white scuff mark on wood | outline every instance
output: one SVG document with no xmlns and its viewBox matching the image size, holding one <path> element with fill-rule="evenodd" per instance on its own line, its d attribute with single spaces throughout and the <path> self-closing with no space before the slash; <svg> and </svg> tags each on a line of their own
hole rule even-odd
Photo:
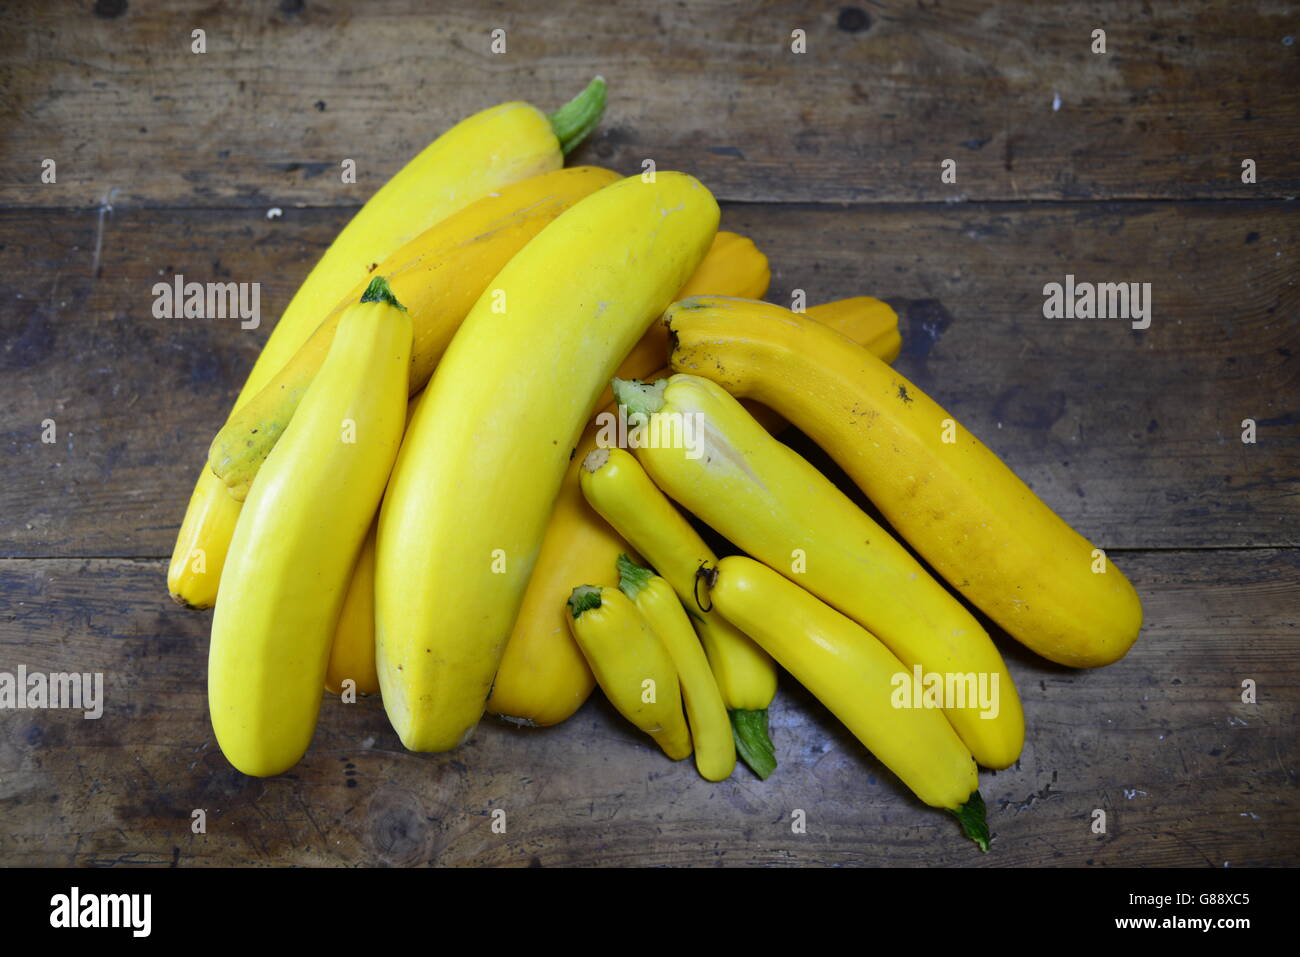
<svg viewBox="0 0 1300 957">
<path fill-rule="evenodd" d="M 98 207 L 97 224 L 91 271 L 92 279 L 98 277 L 100 269 L 104 229 L 106 215 L 113 211 L 112 202 L 118 190 L 117 187 L 110 187 L 103 196 Z"/>
</svg>

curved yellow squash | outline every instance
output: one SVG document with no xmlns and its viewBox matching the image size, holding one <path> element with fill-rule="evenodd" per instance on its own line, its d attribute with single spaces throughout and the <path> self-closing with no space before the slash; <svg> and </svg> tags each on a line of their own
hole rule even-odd
<svg viewBox="0 0 1300 957">
<path fill-rule="evenodd" d="M 411 331 L 409 316 L 388 300 L 355 304 L 342 318 L 331 351 L 284 435 L 261 470 L 235 527 L 221 598 L 213 616 L 208 679 L 210 714 L 218 742 L 229 761 L 244 774 L 267 777 L 290 769 L 308 749 L 315 727 L 332 640 L 353 568 L 400 444 L 406 404 Z"/>
<path fill-rule="evenodd" d="M 511 102 L 486 109 L 456 124 L 416 156 L 365 203 L 322 256 L 279 318 L 234 404 L 235 410 L 259 392 L 300 348 L 328 313 L 368 276 L 369 269 L 423 231 L 495 189 L 562 167 L 564 153 L 593 126 L 605 104 L 605 83 L 598 78 L 572 102 L 549 116 L 527 103 Z M 168 591 L 176 602 L 196 609 L 213 606 L 240 506 L 229 496 L 225 484 L 203 466 L 177 537 L 168 572 Z"/>
<path fill-rule="evenodd" d="M 413 751 L 447 751 L 467 738 L 479 720 L 536 557 L 568 460 L 608 378 L 704 257 L 718 227 L 718 206 L 708 190 L 685 173 L 659 172 L 652 183 L 633 176 L 594 193 L 565 212 L 512 259 L 473 308 L 440 363 L 409 426 L 380 515 L 376 573 L 377 663 L 385 708 L 403 743 Z"/>
<path fill-rule="evenodd" d="M 734 742 L 745 763 L 764 780 L 777 768 L 774 746 L 769 735 L 767 710 L 776 693 L 777 671 L 770 657 L 759 645 L 711 609 L 698 597 L 696 573 L 702 565 L 716 563 L 716 556 L 696 531 L 652 481 L 631 453 L 621 448 L 597 448 L 582 461 L 581 488 L 588 502 L 618 533 L 627 539 L 671 586 L 690 615 L 734 731 Z"/>
<path fill-rule="evenodd" d="M 706 297 L 675 305 L 667 318 L 676 337 L 673 368 L 713 378 L 733 394 L 758 400 L 783 414 L 832 456 L 898 531 L 949 583 L 1023 644 L 1052 661 L 1072 667 L 1094 667 L 1112 663 L 1129 651 L 1143 623 L 1140 599 L 1122 572 L 1038 498 L 997 456 L 910 381 L 854 343 L 780 307 L 761 303 L 743 304 Z"/>
<path fill-rule="evenodd" d="M 743 555 L 724 558 L 707 578 L 713 607 L 765 647 L 779 663 L 824 704 L 876 756 L 926 804 L 955 813 L 967 834 L 987 851 L 989 837 L 974 759 L 940 711 L 931 708 L 897 707 L 896 688 L 909 671 L 894 654 L 866 630 L 772 570 Z"/>
<path fill-rule="evenodd" d="M 736 762 L 736 748 L 730 720 L 708 660 L 689 618 L 672 586 L 663 578 L 632 562 L 624 555 L 619 557 L 620 590 L 629 597 L 650 628 L 670 654 L 679 682 L 695 753 L 697 770 L 707 780 L 718 782 L 730 777 Z"/>
<path fill-rule="evenodd" d="M 979 763 L 992 769 L 1008 767 L 1019 756 L 1024 740 L 1023 713 L 1017 691 L 994 644 L 973 616 L 896 541 L 805 459 L 769 435 L 731 395 L 709 379 L 680 374 L 650 387 L 616 383 L 616 393 L 632 410 L 651 413 L 651 422 L 671 417 L 693 422 L 703 439 L 694 459 L 689 448 L 660 445 L 636 448 L 636 457 L 660 488 L 742 550 L 801 585 L 871 631 L 909 668 L 920 667 L 925 677 L 970 674 L 973 686 L 962 680 L 962 699 L 950 699 L 944 713 Z"/>
<path fill-rule="evenodd" d="M 683 710 L 681 690 L 674 662 L 667 648 L 629 598 L 616 588 L 587 586 L 577 586 L 566 604 L 571 629 L 602 689 L 615 708 L 636 727 L 650 735 L 670 759 L 680 760 L 692 754 L 692 739 Z"/>
</svg>

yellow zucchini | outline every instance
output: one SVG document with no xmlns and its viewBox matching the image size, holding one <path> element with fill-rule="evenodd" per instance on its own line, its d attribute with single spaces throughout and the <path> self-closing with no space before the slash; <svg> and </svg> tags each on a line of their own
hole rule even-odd
<svg viewBox="0 0 1300 957">
<path fill-rule="evenodd" d="M 925 676 L 971 675 L 975 700 L 951 700 L 944 712 L 979 764 L 1000 770 L 1018 758 L 1024 741 L 1023 713 L 1015 687 L 995 646 L 976 620 L 906 550 L 808 462 L 769 435 L 732 396 L 708 379 L 680 374 L 653 386 L 615 381 L 615 393 L 631 414 L 647 415 L 651 436 L 670 422 L 691 422 L 703 441 L 696 450 L 660 442 L 636 448 L 636 456 L 659 487 L 742 550 L 801 585 L 871 631 L 910 668 L 920 666 Z"/>
<path fill-rule="evenodd" d="M 718 561 L 710 548 L 656 486 L 630 453 L 620 448 L 597 448 L 584 459 L 581 470 L 581 487 L 587 502 L 669 582 L 690 614 L 702 642 L 722 697 L 728 708 L 738 751 L 760 778 L 768 778 L 777 764 L 768 731 L 767 709 L 776 692 L 776 669 L 765 651 L 719 615 L 702 606 L 696 595 L 696 573 L 701 565 Z"/>
<path fill-rule="evenodd" d="M 689 619 L 676 594 L 667 581 L 633 562 L 625 555 L 620 555 L 618 562 L 619 588 L 632 602 L 669 653 L 676 671 L 689 723 L 698 772 L 706 779 L 715 782 L 727 779 L 735 768 L 736 752 L 730 720 L 708 661 Z"/>
<path fill-rule="evenodd" d="M 957 590 L 1023 644 L 1052 661 L 1072 667 L 1096 667 L 1119 660 L 1136 640 L 1142 624 L 1141 603 L 1131 583 L 1109 559 L 1050 509 L 998 457 L 911 382 L 858 345 L 778 306 L 703 297 L 676 304 L 667 316 L 675 339 L 673 368 L 712 378 L 733 394 L 757 400 L 781 413 L 818 443 L 845 470 L 896 530 Z"/>
<path fill-rule="evenodd" d="M 975 760 L 938 709 L 896 706 L 898 681 L 909 676 L 904 664 L 868 631 L 764 565 L 744 556 L 729 556 L 702 575 L 712 606 L 761 644 L 926 804 L 952 812 L 966 834 L 987 852 L 989 837 Z"/>
<path fill-rule="evenodd" d="M 233 765 L 247 775 L 270 776 L 290 769 L 306 751 L 314 731 L 332 642 L 349 579 L 400 444 L 406 400 L 411 333 L 410 320 L 377 277 L 362 300 L 342 317 L 332 348 L 284 436 L 257 477 L 235 529 L 220 602 L 213 616 L 208 675 L 210 715 L 220 748 Z"/>
<path fill-rule="evenodd" d="M 629 598 L 617 589 L 579 586 L 573 590 L 567 605 L 570 626 L 576 642 L 583 652 L 603 691 L 617 710 L 634 725 L 651 736 L 671 760 L 681 760 L 692 753 L 692 740 L 682 709 L 681 691 L 673 660 L 665 646 Z"/>
<path fill-rule="evenodd" d="M 715 200 L 697 180 L 684 174 L 660 171 L 652 183 L 635 176 L 598 191 L 562 214 L 511 260 L 473 307 L 444 356 L 407 431 L 380 516 L 376 572 L 377 663 L 385 708 L 403 743 L 413 751 L 445 751 L 467 739 L 480 718 L 529 577 L 570 455 L 609 376 L 702 260 L 716 232 L 719 213 Z"/>
</svg>

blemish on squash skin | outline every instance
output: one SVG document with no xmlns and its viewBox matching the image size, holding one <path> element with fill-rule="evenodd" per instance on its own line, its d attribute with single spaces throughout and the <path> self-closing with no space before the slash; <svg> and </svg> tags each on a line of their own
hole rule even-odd
<svg viewBox="0 0 1300 957">
<path fill-rule="evenodd" d="M 899 385 L 898 390 L 898 397 L 906 403 L 911 403 L 913 400 L 907 391 L 906 386 L 902 385 Z"/>
<path fill-rule="evenodd" d="M 710 452 L 716 452 L 719 458 L 728 463 L 752 480 L 761 488 L 766 488 L 741 452 L 729 443 L 725 435 L 710 421 L 706 419 L 703 428 L 702 440 L 706 450 L 704 460 L 706 464 L 712 463 L 714 457 Z"/>
</svg>

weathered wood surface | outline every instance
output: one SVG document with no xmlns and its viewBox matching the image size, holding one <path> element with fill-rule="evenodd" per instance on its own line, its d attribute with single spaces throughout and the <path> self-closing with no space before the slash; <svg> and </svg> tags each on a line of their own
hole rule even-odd
<svg viewBox="0 0 1300 957">
<path fill-rule="evenodd" d="M 725 209 L 724 224 L 753 236 L 773 261 L 775 301 L 802 287 L 812 303 L 867 292 L 896 302 L 909 339 L 898 366 L 979 435 L 1071 522 L 1105 548 L 1294 545 L 1300 535 L 1300 288 L 1296 284 L 1297 219 L 1287 204 L 913 205 L 842 209 L 742 205 Z M 125 210 L 102 217 L 92 210 L 55 217 L 14 209 L 0 214 L 0 359 L 6 386 L 0 395 L 7 480 L 0 484 L 0 556 L 167 556 L 205 450 L 283 304 L 346 217 L 342 210 L 296 210 L 273 222 L 252 211 Z M 1085 280 L 1151 281 L 1154 304 L 1150 329 L 1136 332 L 1123 320 L 1044 319 L 1042 286 L 1070 272 Z M 263 327 L 244 331 L 236 320 L 156 319 L 151 286 L 176 272 L 191 280 L 262 282 Z M 1258 423 L 1258 444 L 1242 445 L 1240 422 L 1249 417 Z M 55 420 L 57 443 L 41 442 L 42 422 Z"/>
<path fill-rule="evenodd" d="M 782 766 L 764 783 L 743 768 L 721 785 L 702 780 L 690 761 L 672 764 L 596 696 L 570 722 L 549 730 L 520 730 L 486 719 L 469 746 L 449 755 L 404 753 L 377 700 L 347 706 L 326 695 L 314 746 L 293 772 L 262 782 L 231 770 L 213 741 L 205 702 L 206 614 L 178 611 L 163 594 L 164 562 L 114 560 L 0 560 L 0 663 L 45 671 L 103 671 L 107 706 L 99 721 L 64 711 L 16 711 L 0 715 L 0 860 L 10 865 L 333 864 L 679 865 L 684 864 L 1094 865 L 1244 866 L 1294 864 L 1300 847 L 1300 807 L 1295 800 L 1300 700 L 1300 551 L 1252 550 L 1129 552 L 1119 558 L 1145 600 L 1148 625 L 1131 654 L 1116 666 L 1084 673 L 1055 667 L 998 636 L 1025 703 L 1029 742 L 1017 767 L 981 778 L 996 841 L 992 853 L 980 856 L 945 815 L 922 806 L 808 694 L 786 676 L 771 717 Z M 1241 704 L 1241 682 L 1250 677 L 1259 687 L 1258 705 Z M 189 831 L 194 809 L 207 810 L 207 835 Z M 1107 833 L 1091 832 L 1094 809 L 1107 812 Z M 807 814 L 807 834 L 791 832 L 796 808 Z M 490 829 L 495 809 L 506 811 L 506 834 Z"/>
<path fill-rule="evenodd" d="M 577 158 L 638 172 L 644 158 L 699 174 L 722 198 L 734 200 L 868 202 L 890 200 L 1286 197 L 1300 192 L 1300 51 L 1293 5 L 1194 0 L 1178 3 L 878 2 L 815 4 L 740 1 L 663 5 L 588 0 L 558 5 L 372 0 L 363 7 L 305 2 L 246 4 L 49 0 L 0 8 L 0 119 L 8 140 L 0 170 L 0 204 L 49 208 L 112 204 L 357 206 L 425 143 L 467 113 L 521 96 L 552 110 L 599 72 L 612 84 L 608 120 Z M 39 184 L 43 158 L 58 162 L 58 184 Z M 959 163 L 956 184 L 940 182 L 940 163 L 950 157 Z M 342 159 L 357 160 L 357 184 L 341 184 Z M 491 53 L 491 30 L 506 30 L 506 53 Z M 1258 183 L 1241 183 L 1241 162 L 1256 161 Z M 191 53 L 193 29 L 206 30 L 206 54 Z M 1093 30 L 1106 30 L 1107 53 L 1091 53 Z M 791 52 L 795 29 L 806 31 L 806 53 Z"/>
</svg>

